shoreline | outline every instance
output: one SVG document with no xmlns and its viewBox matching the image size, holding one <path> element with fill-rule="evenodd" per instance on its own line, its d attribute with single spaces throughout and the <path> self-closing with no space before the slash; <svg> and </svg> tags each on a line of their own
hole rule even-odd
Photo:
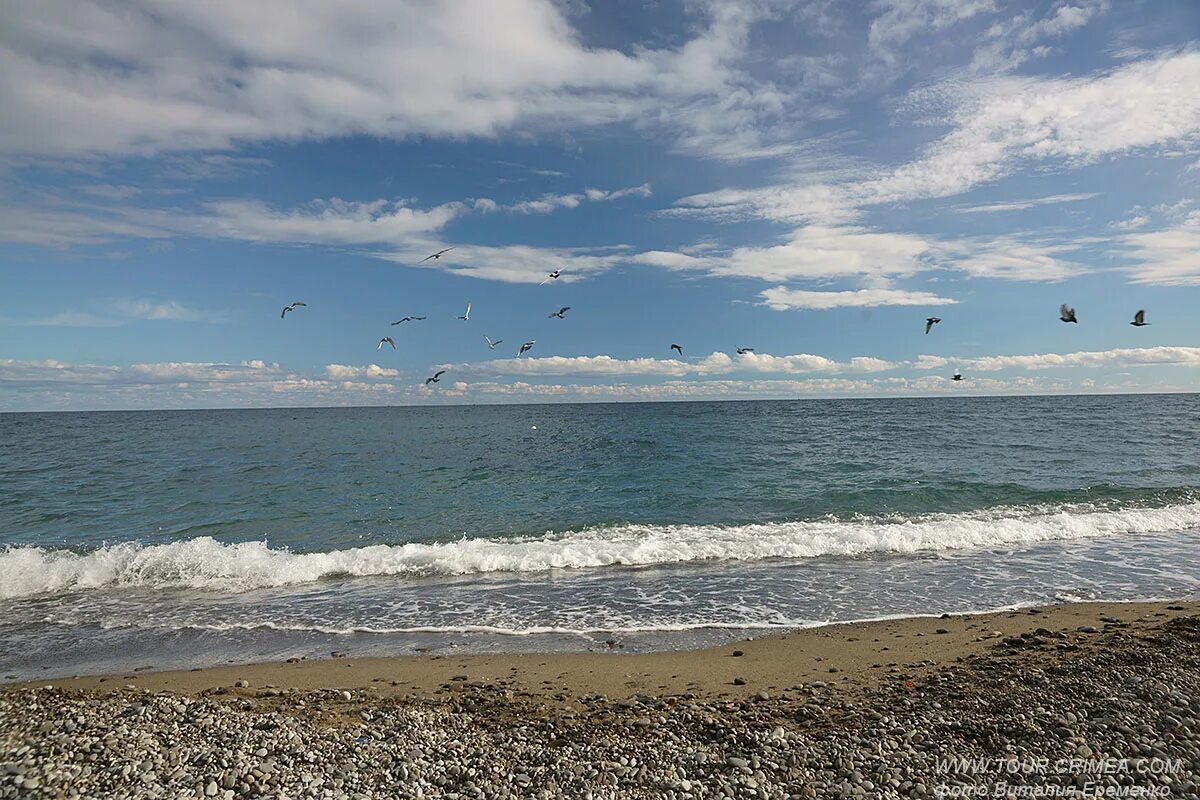
<svg viewBox="0 0 1200 800">
<path fill-rule="evenodd" d="M 608 650 L 495 653 L 456 653 L 451 647 L 410 655 L 356 657 L 352 651 L 333 650 L 328 658 L 300 658 L 159 671 L 151 669 L 0 684 L 0 691 L 49 686 L 66 690 L 171 692 L 193 696 L 224 689 L 251 696 L 268 688 L 283 692 L 322 689 L 368 689 L 381 695 L 433 696 L 454 682 L 495 683 L 526 693 L 623 695 L 640 693 L 738 696 L 817 680 L 854 686 L 872 686 L 899 670 L 924 671 L 984 652 L 997 641 L 1041 628 L 1057 634 L 1080 635 L 1079 628 L 1094 628 L 1098 633 L 1112 626 L 1105 618 L 1144 623 L 1200 613 L 1200 599 L 1078 602 L 1041 606 L 1023 606 L 979 613 L 884 617 L 852 622 L 820 624 L 700 649 L 623 653 L 616 638 Z"/>
<path fill-rule="evenodd" d="M 1136 603 L 1079 603 L 961 616 L 907 618 L 824 626 L 692 652 L 410 656 L 370 659 L 338 658 L 0 685 L 0 798 L 307 798 L 329 800 L 429 797 L 476 798 L 730 798 L 1141 797 L 1191 797 L 1200 792 L 1200 599 Z M 1018 794 L 1044 786 L 1057 793 Z"/>
</svg>

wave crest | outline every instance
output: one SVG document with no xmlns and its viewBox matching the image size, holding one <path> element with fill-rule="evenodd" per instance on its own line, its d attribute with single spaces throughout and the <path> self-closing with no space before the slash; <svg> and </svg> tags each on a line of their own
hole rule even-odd
<svg viewBox="0 0 1200 800">
<path fill-rule="evenodd" d="M 963 514 L 940 514 L 915 517 L 779 522 L 732 526 L 672 525 L 619 525 L 537 537 L 497 539 L 478 538 L 431 544 L 376 545 L 328 552 L 297 553 L 260 542 L 225 544 L 208 537 L 154 545 L 125 542 L 82 553 L 38 547 L 9 547 L 0 552 L 0 598 L 11 599 L 46 594 L 126 587 L 211 589 L 232 592 L 306 583 L 339 576 L 446 576 L 503 572 L 527 572 L 619 566 L 645 566 L 721 560 L 746 561 L 984 548 L 1063 539 L 1200 529 L 1200 502 L 1157 507 L 1099 510 L 1089 505 L 993 509 Z"/>
</svg>

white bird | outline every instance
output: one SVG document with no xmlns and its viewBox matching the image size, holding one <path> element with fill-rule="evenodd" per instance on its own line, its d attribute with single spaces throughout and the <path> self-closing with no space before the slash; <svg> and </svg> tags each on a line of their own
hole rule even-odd
<svg viewBox="0 0 1200 800">
<path fill-rule="evenodd" d="M 493 341 L 486 335 L 482 338 L 484 338 L 488 345 L 490 350 L 495 350 L 497 345 L 501 343 L 504 340 L 497 340 Z"/>
<path fill-rule="evenodd" d="M 753 354 L 754 352 L 754 348 L 749 348 L 737 347 L 736 351 L 738 355 L 743 355 L 748 353 Z"/>
<path fill-rule="evenodd" d="M 528 341 L 522 344 L 517 355 L 518 358 L 533 347 L 536 342 L 534 341 Z"/>
<path fill-rule="evenodd" d="M 468 303 L 464 314 L 455 318 L 465 321 L 469 321 L 469 317 L 472 306 L 472 304 Z"/>
<path fill-rule="evenodd" d="M 391 323 L 393 326 L 412 321 L 418 321 L 427 319 L 425 316 L 406 316 L 401 319 L 395 322 Z"/>
<path fill-rule="evenodd" d="M 1135 315 L 1134 320 L 1130 324 L 1134 326 L 1140 327 L 1148 325 L 1145 321 L 1145 310 L 1138 310 Z"/>
<path fill-rule="evenodd" d="M 553 312 L 548 316 L 551 318 L 565 319 L 565 313 L 570 310 L 571 307 L 561 307 L 557 312 Z"/>
<path fill-rule="evenodd" d="M 426 379 L 425 382 L 426 385 L 433 383 L 436 383 L 440 381 L 440 376 L 446 372 L 446 370 L 439 370 L 432 376 Z"/>
<path fill-rule="evenodd" d="M 307 303 L 296 301 L 285 307 L 283 309 L 281 313 L 281 319 L 285 318 L 286 314 L 294 310 L 299 307 L 305 307 Z"/>
<path fill-rule="evenodd" d="M 385 343 L 390 345 L 394 351 L 397 349 L 394 340 L 390 337 L 382 337 L 377 346 L 377 351 L 380 350 Z"/>
<path fill-rule="evenodd" d="M 552 280 L 556 280 L 560 277 L 561 273 L 561 269 L 556 269 L 548 274 L 547 278 L 540 282 L 539 286 L 544 284 Z"/>
<path fill-rule="evenodd" d="M 439 251 L 426 257 L 417 263 L 423 263 L 429 260 L 438 260 L 444 254 L 454 249 L 454 247 L 450 247 Z"/>
<path fill-rule="evenodd" d="M 1060 321 L 1067 323 L 1077 323 L 1075 308 L 1069 308 L 1065 303 L 1060 306 Z"/>
<path fill-rule="evenodd" d="M 926 319 L 926 324 L 925 333 L 927 336 L 930 332 L 933 326 L 941 322 L 941 319 L 936 317 L 931 317 Z"/>
</svg>

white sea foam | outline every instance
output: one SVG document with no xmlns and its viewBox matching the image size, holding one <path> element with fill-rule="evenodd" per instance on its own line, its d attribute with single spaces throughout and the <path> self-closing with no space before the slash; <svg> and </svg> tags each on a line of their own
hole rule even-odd
<svg viewBox="0 0 1200 800">
<path fill-rule="evenodd" d="M 652 565 L 727 560 L 801 559 L 822 556 L 920 552 L 1020 545 L 1044 541 L 1200 529 L 1200 502 L 1159 507 L 1101 510 L 1085 505 L 993 509 L 972 513 L 927 515 L 914 518 L 798 521 L 734 526 L 667 525 L 622 525 L 537 537 L 494 539 L 478 538 L 431 544 L 380 545 L 317 553 L 295 553 L 259 542 L 224 544 L 207 537 L 159 545 L 120 543 L 84 553 L 35 547 L 13 547 L 0 551 L 0 599 L 120 587 L 192 588 L 237 591 L 305 583 L 336 576 L 428 576 Z"/>
</svg>

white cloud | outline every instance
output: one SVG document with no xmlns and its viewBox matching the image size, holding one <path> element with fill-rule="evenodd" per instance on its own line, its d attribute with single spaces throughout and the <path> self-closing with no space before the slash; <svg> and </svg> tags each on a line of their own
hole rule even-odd
<svg viewBox="0 0 1200 800">
<path fill-rule="evenodd" d="M 640 185 L 611 191 L 589 188 L 580 193 L 562 194 L 548 193 L 535 200 L 522 201 L 507 205 L 492 204 L 491 210 L 504 210 L 521 214 L 546 214 L 562 208 L 574 209 L 584 202 L 612 201 L 631 196 L 648 197 L 652 194 L 650 183 L 645 183 Z"/>
<path fill-rule="evenodd" d="M 370 254 L 400 264 L 433 268 L 477 278 L 514 283 L 540 283 L 551 270 L 562 269 L 561 283 L 568 283 L 602 272 L 627 259 L 622 255 L 611 252 L 612 248 L 593 250 L 574 248 L 537 247 L 525 245 L 489 246 L 460 244 L 436 261 L 419 262 L 429 251 L 446 246 L 438 243 L 431 243 L 428 249 L 409 248 L 402 251 Z"/>
<path fill-rule="evenodd" d="M 591 356 L 552 356 L 533 358 L 498 359 L 482 362 L 442 365 L 458 374 L 483 375 L 556 376 L 620 375 L 625 376 L 656 376 L 717 375 L 747 372 L 796 374 L 813 373 L 877 372 L 895 368 L 897 364 L 871 357 L 858 357 L 842 362 L 811 354 L 778 356 L 762 353 L 749 353 L 733 356 L 720 352 L 714 352 L 697 360 L 648 358 L 618 359 L 607 355 Z"/>
<path fill-rule="evenodd" d="M 939 32 L 970 18 L 996 10 L 994 0 L 877 0 L 875 6 L 882 12 L 871 22 L 868 32 L 869 45 L 888 62 L 894 62 L 897 57 L 897 50 L 910 39 L 926 34 Z"/>
<path fill-rule="evenodd" d="M 974 72 L 995 72 L 1012 70 L 1031 59 L 1048 55 L 1051 48 L 1039 42 L 1060 38 L 1082 27 L 1106 9 L 1107 3 L 1102 0 L 1095 2 L 1065 3 L 1058 5 L 1048 14 L 1040 19 L 1035 19 L 1031 11 L 1024 12 L 990 27 L 986 34 L 987 42 L 976 50 L 969 69 Z"/>
<path fill-rule="evenodd" d="M 0 37 L 0 100 L 7 122 L 0 130 L 0 152 L 47 156 L 156 153 L 228 149 L 239 143 L 349 136 L 492 136 L 514 130 L 592 125 L 624 120 L 676 132 L 681 147 L 730 155 L 751 154 L 768 147 L 755 121 L 778 114 L 778 91 L 750 80 L 736 65 L 745 57 L 751 24 L 770 11 L 765 4 L 691 3 L 693 35 L 674 48 L 622 50 L 586 47 L 559 3 L 548 0 L 433 0 L 429 2 L 376 3 L 365 0 L 308 4 L 300 11 L 284 0 L 249 3 L 227 0 L 170 6 L 142 0 L 114 8 L 95 0 L 47 0 L 9 6 Z"/>
<path fill-rule="evenodd" d="M 995 371 L 1007 369 L 1022 369 L 1035 370 L 1062 367 L 1085 367 L 1089 368 L 1164 365 L 1200 367 L 1200 347 L 1183 347 L 1162 346 L 1146 348 L 1122 348 L 1103 351 L 1083 351 L 1064 354 L 1040 354 L 987 357 L 956 361 L 976 371 Z"/>
<path fill-rule="evenodd" d="M 281 212 L 257 201 L 241 200 L 220 201 L 209 204 L 212 214 L 211 218 L 199 217 L 195 223 L 217 235 L 240 240 L 260 242 L 342 244 L 347 245 L 396 244 L 405 243 L 420 235 L 439 230 L 467 209 L 462 203 L 452 202 L 425 210 L 413 209 L 401 201 L 376 200 L 367 202 L 354 202 L 335 198 L 328 200 L 315 200 L 303 207 Z"/>
<path fill-rule="evenodd" d="M 1126 234 L 1118 241 L 1134 265 L 1128 268 L 1134 283 L 1174 286 L 1200 286 L 1200 212 L 1192 211 L 1181 223 L 1160 230 Z"/>
<path fill-rule="evenodd" d="M 336 364 L 328 364 L 325 368 L 326 375 L 332 379 L 343 380 L 353 378 L 392 378 L 400 376 L 400 371 L 392 368 L 384 368 L 375 364 L 364 366 L 356 366 Z"/>
<path fill-rule="evenodd" d="M 781 286 L 762 291 L 763 304 L 777 311 L 800 309 L 829 309 L 843 307 L 914 306 L 934 306 L 954 304 L 959 301 L 942 297 L 927 292 L 892 289 L 866 289 L 850 291 L 814 291 L 794 290 Z"/>
<path fill-rule="evenodd" d="M 116 298 L 97 302 L 92 310 L 82 312 L 71 310 L 56 313 L 47 317 L 24 321 L 8 321 L 4 324 L 24 326 L 73 327 L 112 327 L 124 325 L 136 320 L 157 321 L 205 321 L 214 322 L 223 320 L 225 315 L 215 312 L 206 312 L 191 308 L 175 300 L 157 300 L 126 298 Z"/>
<path fill-rule="evenodd" d="M 1098 193 L 1076 193 L 1072 194 L 1062 194 L 1022 200 L 1000 202 L 955 208 L 958 213 L 991 213 L 1024 210 L 1045 205 L 1057 204 L 1083 201 L 1097 197 Z"/>
</svg>

